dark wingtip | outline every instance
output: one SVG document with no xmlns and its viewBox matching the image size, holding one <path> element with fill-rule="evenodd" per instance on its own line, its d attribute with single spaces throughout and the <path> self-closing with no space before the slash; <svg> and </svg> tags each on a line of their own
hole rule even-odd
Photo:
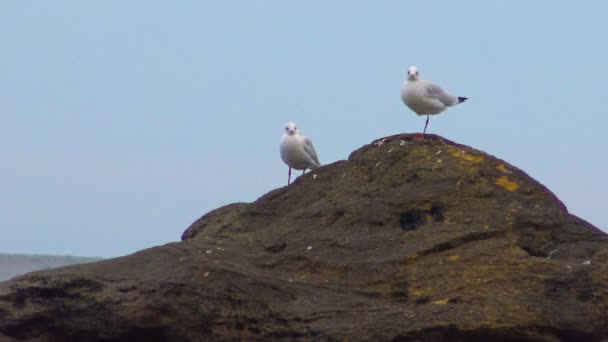
<svg viewBox="0 0 608 342">
<path fill-rule="evenodd" d="M 466 101 L 467 100 L 469 99 L 466 97 L 458 97 L 458 102 L 461 103 Z"/>
</svg>

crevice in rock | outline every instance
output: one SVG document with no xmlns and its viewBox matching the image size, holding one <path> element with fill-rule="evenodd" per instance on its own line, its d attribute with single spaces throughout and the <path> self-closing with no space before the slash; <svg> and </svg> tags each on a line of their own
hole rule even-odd
<svg viewBox="0 0 608 342">
<path fill-rule="evenodd" d="M 441 203 L 435 202 L 430 204 L 425 204 L 420 207 L 409 208 L 399 214 L 399 225 L 403 231 L 408 231 L 415 230 L 426 223 L 430 220 L 434 222 L 443 222 L 445 219 L 445 214 L 446 207 Z"/>
<path fill-rule="evenodd" d="M 274 254 L 282 252 L 286 247 L 286 243 L 284 242 L 282 243 L 273 245 L 265 247 L 265 250 L 271 253 L 275 253 Z"/>
<path fill-rule="evenodd" d="M 408 284 L 407 282 L 399 282 L 392 285 L 392 288 L 389 294 L 392 298 L 397 299 L 401 301 L 408 301 L 409 299 Z"/>
<path fill-rule="evenodd" d="M 399 215 L 399 224 L 402 230 L 407 231 L 415 230 L 420 226 L 426 224 L 426 213 L 420 209 L 410 209 L 403 212 Z"/>
<path fill-rule="evenodd" d="M 437 222 L 442 222 L 444 219 L 444 214 L 445 206 L 439 203 L 433 203 L 431 206 L 429 213 L 436 223 Z"/>
<path fill-rule="evenodd" d="M 545 341 L 598 341 L 602 339 L 602 336 L 596 336 L 569 329 L 559 329 L 549 328 L 542 326 L 527 326 L 526 329 L 518 329 L 480 327 L 476 329 L 468 330 L 462 330 L 452 326 L 444 326 L 415 331 L 405 334 L 398 335 L 391 339 L 392 342 L 440 342 L 444 341 L 473 342 L 484 342 L 488 341 L 505 342 L 522 342 Z"/>
<path fill-rule="evenodd" d="M 406 179 L 406 183 L 415 183 L 420 181 L 421 179 L 421 177 L 416 173 L 414 173 Z"/>
<path fill-rule="evenodd" d="M 420 256 L 425 256 L 430 254 L 442 252 L 447 250 L 456 248 L 471 242 L 494 238 L 503 237 L 506 235 L 506 231 L 502 230 L 497 230 L 495 231 L 473 232 L 445 242 L 437 244 L 430 248 L 421 251 L 416 254 Z"/>
</svg>

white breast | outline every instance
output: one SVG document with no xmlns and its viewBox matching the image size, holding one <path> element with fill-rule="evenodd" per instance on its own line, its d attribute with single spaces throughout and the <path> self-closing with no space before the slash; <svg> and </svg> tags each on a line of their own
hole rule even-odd
<svg viewBox="0 0 608 342">
<path fill-rule="evenodd" d="M 406 81 L 402 89 L 401 96 L 403 102 L 413 111 L 419 115 L 437 114 L 445 110 L 447 107 L 437 99 L 428 96 L 423 83 L 419 81 L 409 82 Z"/>
<path fill-rule="evenodd" d="M 296 136 L 284 135 L 280 145 L 280 152 L 282 160 L 288 165 L 293 168 L 297 170 L 302 170 L 311 167 L 311 159 L 309 155 L 305 152 L 303 147 L 304 143 L 304 139 L 300 136 Z"/>
</svg>

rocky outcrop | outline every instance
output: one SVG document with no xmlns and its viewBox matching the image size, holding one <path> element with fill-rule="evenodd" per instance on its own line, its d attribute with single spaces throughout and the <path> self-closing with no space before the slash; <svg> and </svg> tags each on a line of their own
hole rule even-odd
<svg viewBox="0 0 608 342">
<path fill-rule="evenodd" d="M 425 140 L 416 140 L 413 135 L 397 135 L 375 141 L 352 153 L 347 160 L 328 165 L 302 176 L 292 185 L 271 191 L 253 203 L 235 203 L 205 214 L 183 233 L 183 241 L 153 248 L 120 258 L 29 274 L 0 284 L 0 338 L 22 341 L 99 341 L 304 340 L 465 341 L 596 341 L 608 337 L 608 243 L 606 234 L 570 213 L 549 190 L 512 165 L 477 150 L 429 134 Z"/>
</svg>

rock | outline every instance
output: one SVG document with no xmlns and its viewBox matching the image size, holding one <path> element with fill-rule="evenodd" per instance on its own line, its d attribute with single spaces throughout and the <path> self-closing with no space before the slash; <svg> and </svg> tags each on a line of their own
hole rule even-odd
<svg viewBox="0 0 608 342">
<path fill-rule="evenodd" d="M 254 202 L 231 204 L 208 213 L 185 230 L 181 242 L 147 249 L 125 257 L 33 273 L 0 284 L 0 337 L 22 341 L 99 341 L 302 340 L 443 341 L 598 341 L 608 336 L 608 235 L 583 220 L 568 213 L 566 207 L 546 188 L 515 167 L 478 150 L 428 134 L 423 142 L 410 135 L 398 135 L 380 139 L 353 152 L 347 160 L 324 166 L 297 179 L 294 184 L 270 192 Z"/>
</svg>

